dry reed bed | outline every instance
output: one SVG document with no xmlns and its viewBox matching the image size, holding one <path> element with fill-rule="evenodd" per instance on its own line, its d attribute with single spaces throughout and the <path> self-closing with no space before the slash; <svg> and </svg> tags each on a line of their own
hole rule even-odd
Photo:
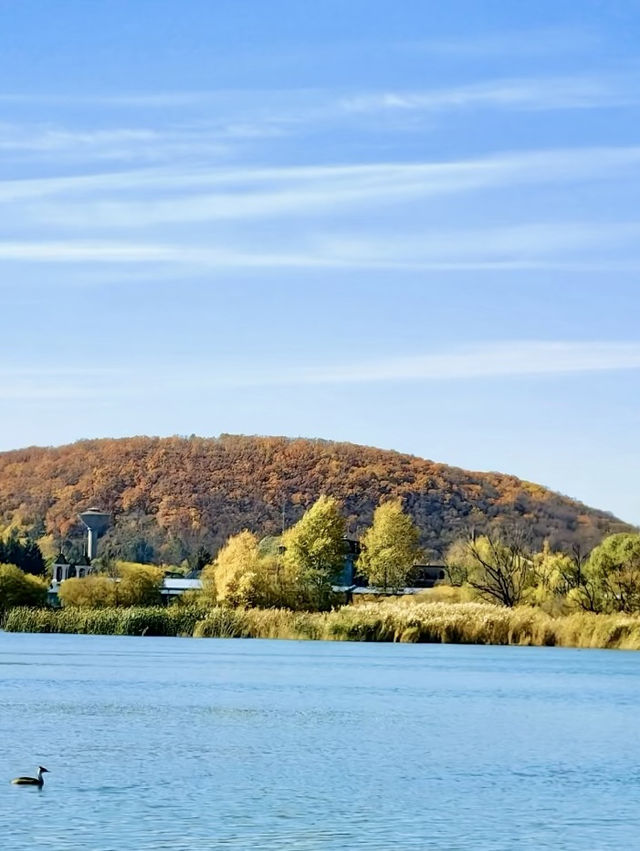
<svg viewBox="0 0 640 851">
<path fill-rule="evenodd" d="M 13 609 L 6 617 L 4 627 L 7 631 L 93 634 L 308 639 L 392 642 L 555 646 L 597 648 L 640 649 L 640 617 L 625 615 L 596 615 L 582 612 L 555 618 L 535 608 L 525 607 L 509 609 L 481 603 L 418 602 L 394 599 L 343 607 L 327 613 L 295 612 L 283 609 L 232 609 L 221 607 L 204 609 L 200 606 L 148 607 L 90 609 Z"/>
</svg>

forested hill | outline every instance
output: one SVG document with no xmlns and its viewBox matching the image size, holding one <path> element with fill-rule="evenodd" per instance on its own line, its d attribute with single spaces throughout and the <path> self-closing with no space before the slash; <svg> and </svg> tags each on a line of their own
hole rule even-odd
<svg viewBox="0 0 640 851">
<path fill-rule="evenodd" d="M 52 546 L 62 536 L 78 536 L 77 512 L 94 505 L 112 513 L 116 522 L 104 542 L 113 554 L 132 559 L 177 562 L 202 544 L 213 553 L 229 535 L 247 527 L 261 535 L 277 534 L 281 530 L 283 510 L 286 524 L 292 524 L 321 493 L 332 494 L 342 502 L 351 532 L 357 534 L 368 524 L 381 497 L 400 496 L 419 526 L 423 544 L 437 556 L 450 542 L 474 528 L 480 532 L 496 524 L 526 524 L 536 545 L 548 538 L 553 545 L 565 547 L 577 542 L 588 548 L 608 533 L 626 528 L 618 519 L 536 485 L 498 473 L 474 473 L 408 455 L 357 445 L 317 440 L 222 435 L 219 439 L 142 437 L 83 441 L 56 448 L 32 448 L 0 453 L 0 526 L 18 525 L 38 538 L 49 533 Z"/>
</svg>

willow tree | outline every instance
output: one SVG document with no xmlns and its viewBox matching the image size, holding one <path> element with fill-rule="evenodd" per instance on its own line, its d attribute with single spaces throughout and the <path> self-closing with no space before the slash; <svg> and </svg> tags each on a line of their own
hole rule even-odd
<svg viewBox="0 0 640 851">
<path fill-rule="evenodd" d="M 330 603 L 333 585 L 338 579 L 344 567 L 345 549 L 344 541 L 345 523 L 340 511 L 340 505 L 333 497 L 322 495 L 295 525 L 285 532 L 282 541 L 284 547 L 283 566 L 289 580 L 295 583 L 299 589 L 299 604 L 320 608 L 324 608 Z"/>
<path fill-rule="evenodd" d="M 410 516 L 404 512 L 400 500 L 384 502 L 375 510 L 372 525 L 365 534 L 361 542 L 362 550 L 357 563 L 358 570 L 366 576 L 370 585 L 384 590 L 398 591 L 407 585 L 414 565 L 420 556 L 419 533 Z"/>
</svg>

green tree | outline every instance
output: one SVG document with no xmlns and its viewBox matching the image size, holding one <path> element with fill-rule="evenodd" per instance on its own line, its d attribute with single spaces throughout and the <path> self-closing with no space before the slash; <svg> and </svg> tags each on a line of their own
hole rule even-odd
<svg viewBox="0 0 640 851">
<path fill-rule="evenodd" d="M 19 539 L 18 529 L 12 528 L 5 540 L 0 539 L 0 563 L 13 565 L 19 567 L 22 560 L 22 546 Z"/>
<path fill-rule="evenodd" d="M 12 564 L 20 568 L 23 572 L 35 575 L 44 575 L 46 568 L 45 560 L 38 544 L 29 538 L 20 541 L 18 530 L 13 529 L 5 542 L 0 538 L 0 564 Z"/>
<path fill-rule="evenodd" d="M 35 607 L 42 606 L 46 603 L 47 593 L 47 583 L 41 578 L 23 572 L 17 566 L 3 563 L 0 567 L 0 614 L 3 614 L 10 609 L 17 606 L 31 606 Z"/>
<path fill-rule="evenodd" d="M 189 559 L 189 564 L 192 570 L 198 572 L 204 569 L 212 560 L 212 555 L 202 544 L 193 555 Z"/>
<path fill-rule="evenodd" d="M 40 576 L 44 575 L 46 571 L 46 563 L 40 548 L 34 541 L 27 539 L 23 546 L 23 557 L 21 567 L 25 572 L 35 575 Z"/>
<path fill-rule="evenodd" d="M 418 530 L 409 515 L 404 512 L 400 500 L 383 502 L 375 511 L 372 525 L 365 534 L 362 540 L 362 551 L 357 563 L 358 570 L 366 575 L 370 585 L 384 590 L 398 591 L 407 585 L 412 569 L 420 554 Z"/>
<path fill-rule="evenodd" d="M 287 583 L 295 584 L 298 589 L 298 604 L 312 607 L 325 608 L 330 605 L 332 597 L 332 585 L 338 578 L 343 568 L 345 552 L 344 538 L 345 532 L 345 521 L 341 514 L 339 503 L 332 497 L 322 495 L 295 525 L 285 532 L 282 541 L 284 547 L 283 566 Z"/>
<path fill-rule="evenodd" d="M 620 533 L 608 537 L 592 551 L 584 570 L 584 581 L 575 595 L 582 607 L 605 612 L 624 612 L 628 613 L 640 611 L 640 534 Z M 586 597 L 589 606 L 582 605 L 582 597 Z"/>
</svg>

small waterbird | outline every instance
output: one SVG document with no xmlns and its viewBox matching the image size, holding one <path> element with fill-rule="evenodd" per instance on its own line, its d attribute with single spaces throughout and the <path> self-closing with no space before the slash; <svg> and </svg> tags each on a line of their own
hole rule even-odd
<svg viewBox="0 0 640 851">
<path fill-rule="evenodd" d="M 42 787 L 44 783 L 44 779 L 43 774 L 49 770 L 40 765 L 38 768 L 37 777 L 30 777 L 24 776 L 15 778 L 11 782 L 16 785 L 25 785 Z"/>
</svg>

